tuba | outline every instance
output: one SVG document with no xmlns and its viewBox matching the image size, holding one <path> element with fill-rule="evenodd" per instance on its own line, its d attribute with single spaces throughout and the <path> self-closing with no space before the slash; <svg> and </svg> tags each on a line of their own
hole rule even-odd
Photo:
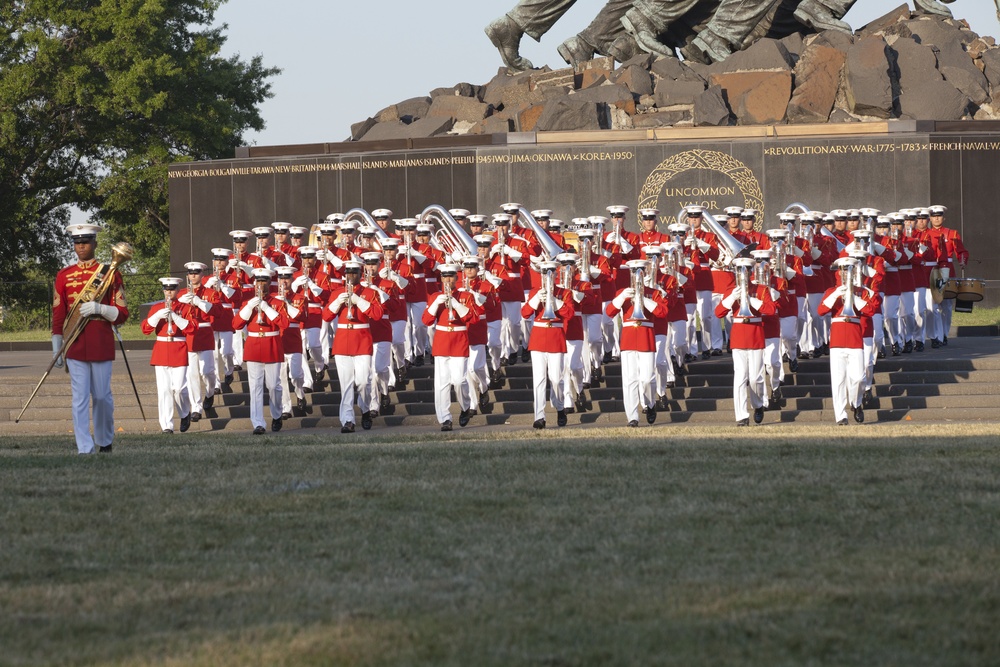
<svg viewBox="0 0 1000 667">
<path fill-rule="evenodd" d="M 846 294 L 843 300 L 843 304 L 841 316 L 853 318 L 857 316 L 854 306 L 855 294 L 855 274 L 856 265 L 852 264 L 848 264 L 841 269 L 841 279 L 842 283 L 846 288 Z"/>
<path fill-rule="evenodd" d="M 743 318 L 750 318 L 755 317 L 750 305 L 750 284 L 749 267 L 741 265 L 737 267 L 736 274 L 738 288 L 740 291 L 740 307 L 737 316 Z"/>
<path fill-rule="evenodd" d="M 389 234 L 381 228 L 367 210 L 360 208 L 352 208 L 344 215 L 344 221 L 349 221 L 356 218 L 361 220 L 363 224 L 375 229 L 376 239 L 378 243 L 378 250 L 382 250 L 381 241 L 390 238 Z"/>
<path fill-rule="evenodd" d="M 543 276 L 543 288 L 545 295 L 545 303 L 542 316 L 543 320 L 553 320 L 557 318 L 554 307 L 555 299 L 555 270 L 547 270 Z"/>
<path fill-rule="evenodd" d="M 644 298 L 644 282 L 643 269 L 640 267 L 634 267 L 631 271 L 631 286 L 634 290 L 632 320 L 637 321 L 645 321 L 648 319 L 645 315 L 643 308 Z"/>
<path fill-rule="evenodd" d="M 719 239 L 723 257 L 721 261 L 723 266 L 729 265 L 738 257 L 749 257 L 751 252 L 757 247 L 757 243 L 744 244 L 734 238 L 724 226 L 720 225 L 710 213 L 702 211 L 702 223 Z M 686 209 L 682 209 L 678 215 L 678 222 L 686 224 L 687 214 Z M 688 233 L 693 235 L 693 229 Z"/>
<path fill-rule="evenodd" d="M 544 259 L 549 260 L 553 260 L 559 254 L 563 252 L 562 248 L 557 244 L 526 209 L 522 206 L 519 210 L 519 220 L 523 220 L 527 227 L 531 229 L 542 247 L 546 256 Z"/>
<path fill-rule="evenodd" d="M 449 211 L 442 206 L 434 204 L 427 207 L 419 216 L 420 222 L 431 223 L 436 223 L 437 228 L 432 238 L 446 254 L 457 259 L 472 256 L 478 256 L 478 246 L 469 234 L 454 218 Z"/>
<path fill-rule="evenodd" d="M 592 241 L 588 238 L 579 238 L 580 250 L 580 281 L 586 283 L 591 283 L 591 251 Z"/>
</svg>

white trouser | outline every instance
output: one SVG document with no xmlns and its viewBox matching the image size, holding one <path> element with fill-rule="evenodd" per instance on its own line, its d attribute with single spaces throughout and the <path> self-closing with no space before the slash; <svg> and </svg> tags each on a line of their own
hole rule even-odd
<svg viewBox="0 0 1000 667">
<path fill-rule="evenodd" d="M 824 293 L 808 293 L 804 298 L 804 320 L 801 335 L 798 340 L 799 346 L 802 352 L 810 353 L 820 348 L 825 341 L 823 330 L 823 321 L 817 312 Z M 794 345 L 791 351 L 794 355 Z"/>
<path fill-rule="evenodd" d="M 873 373 L 875 362 L 877 357 L 877 353 L 873 337 L 865 337 L 863 340 L 863 358 L 865 370 L 864 390 L 872 389 L 873 381 Z"/>
<path fill-rule="evenodd" d="M 796 319 L 796 340 L 801 339 L 802 333 L 807 312 L 805 295 L 796 297 L 798 313 Z"/>
<path fill-rule="evenodd" d="M 715 316 L 713 302 L 713 292 L 709 290 L 701 290 L 696 292 L 697 299 L 696 308 L 701 322 L 702 336 L 702 350 L 722 349 L 724 345 L 722 337 L 722 326 L 720 320 Z"/>
<path fill-rule="evenodd" d="M 470 404 L 473 408 L 478 406 L 479 397 L 488 390 L 489 380 L 487 369 L 487 356 L 486 345 L 470 345 L 469 352 L 469 358 L 467 372 L 470 397 Z"/>
<path fill-rule="evenodd" d="M 205 350 L 197 352 L 188 352 L 188 388 L 192 407 L 195 412 L 201 412 L 203 399 L 214 395 L 217 380 L 214 354 L 214 350 Z M 204 379 L 204 395 L 202 383 Z"/>
<path fill-rule="evenodd" d="M 427 306 L 426 302 L 407 303 L 407 322 L 404 339 L 406 357 L 411 360 L 424 355 L 427 348 L 428 336 L 427 326 L 423 324 L 421 317 Z"/>
<path fill-rule="evenodd" d="M 320 343 L 322 359 L 325 367 L 329 368 L 333 341 L 335 334 L 335 322 L 329 322 L 323 321 L 320 328 Z"/>
<path fill-rule="evenodd" d="M 242 367 L 244 362 L 243 355 L 245 328 L 246 327 L 233 331 L 233 363 Z"/>
<path fill-rule="evenodd" d="M 325 366 L 321 336 L 321 326 L 301 329 L 302 349 L 300 364 L 303 371 L 303 387 L 312 389 L 314 385 L 313 372 L 320 373 Z"/>
<path fill-rule="evenodd" d="M 564 408 L 572 404 L 581 391 L 583 382 L 585 365 L 583 360 L 585 344 L 583 340 L 567 340 L 567 349 L 564 362 L 564 381 L 563 392 Z M 559 408 L 553 401 L 553 407 Z"/>
<path fill-rule="evenodd" d="M 940 304 L 936 304 L 936 312 L 938 323 L 937 327 L 940 334 L 939 340 L 943 341 L 950 331 L 955 299 L 944 299 Z"/>
<path fill-rule="evenodd" d="M 215 345 L 215 356 L 217 373 L 216 376 L 216 391 L 221 390 L 221 381 L 224 376 L 229 376 L 233 374 L 234 359 L 233 332 L 229 331 L 214 331 Z"/>
<path fill-rule="evenodd" d="M 582 315 L 584 335 L 583 373 L 582 382 L 590 384 L 593 371 L 601 365 L 603 354 L 603 340 L 602 323 L 606 316 L 600 313 Z"/>
<path fill-rule="evenodd" d="M 685 363 L 684 358 L 688 351 L 687 322 L 683 320 L 669 322 L 668 337 L 668 354 L 676 359 L 677 368 L 683 368 Z"/>
<path fill-rule="evenodd" d="M 161 430 L 174 429 L 174 414 L 176 405 L 181 418 L 187 417 L 190 412 L 190 404 L 187 389 L 187 367 L 183 366 L 172 367 L 166 366 L 154 366 L 157 387 L 158 401 L 158 417 Z"/>
<path fill-rule="evenodd" d="M 655 353 L 655 392 L 658 397 L 664 396 L 666 392 L 666 383 L 675 381 L 674 371 L 670 360 L 668 340 L 668 335 L 658 333 L 655 337 L 655 344 L 656 348 Z"/>
<path fill-rule="evenodd" d="M 94 452 L 95 442 L 99 446 L 106 446 L 112 444 L 114 429 L 114 403 L 111 388 L 111 379 L 112 361 L 88 362 L 71 359 L 66 359 L 71 381 L 73 422 L 75 438 L 79 454 L 88 454 Z M 90 403 L 93 402 L 93 436 L 91 432 Z"/>
<path fill-rule="evenodd" d="M 915 293 L 914 314 L 915 318 L 916 334 L 916 338 L 922 342 L 926 342 L 934 338 L 933 297 L 929 288 L 925 287 L 917 287 Z"/>
<path fill-rule="evenodd" d="M 830 348 L 830 362 L 831 382 L 835 421 L 846 419 L 848 406 L 854 408 L 860 405 L 864 388 L 865 367 L 864 350 L 860 348 Z"/>
<path fill-rule="evenodd" d="M 899 295 L 886 295 L 883 302 L 883 308 L 884 322 L 889 334 L 889 340 L 885 343 L 890 346 L 894 344 L 900 344 L 905 341 L 901 340 L 898 324 L 900 299 Z"/>
<path fill-rule="evenodd" d="M 530 317 L 526 318 L 522 317 L 520 326 L 521 330 L 521 343 L 522 349 L 527 350 L 529 345 L 530 337 L 534 320 L 534 313 Z M 530 295 L 530 291 L 525 291 L 522 303 L 526 303 Z"/>
<path fill-rule="evenodd" d="M 361 406 L 371 406 L 370 385 L 371 367 L 372 359 L 371 355 L 334 355 L 342 397 L 340 403 L 339 416 L 342 426 L 356 421 L 354 407 L 356 390 L 361 392 L 357 403 Z M 361 407 L 367 411 L 368 407 Z"/>
<path fill-rule="evenodd" d="M 609 351 L 614 355 L 620 352 L 619 346 L 620 322 L 620 318 L 616 317 L 612 318 L 605 313 L 610 300 L 602 302 L 601 326 L 602 332 L 602 342 L 601 359 L 603 362 L 603 355 Z"/>
<path fill-rule="evenodd" d="M 254 428 L 265 427 L 265 423 L 263 407 L 263 396 L 265 385 L 268 392 L 270 413 L 272 420 L 280 419 L 281 415 L 282 393 L 280 378 L 280 370 L 281 364 L 277 362 L 269 363 L 246 361 L 250 394 L 250 413 L 251 422 Z"/>
<path fill-rule="evenodd" d="M 686 325 L 687 339 L 687 346 L 689 354 L 697 354 L 698 350 L 696 318 L 696 304 L 689 303 L 685 302 L 685 308 L 687 315 Z"/>
<path fill-rule="evenodd" d="M 468 371 L 468 357 L 448 357 L 434 356 L 435 365 L 434 382 L 436 416 L 441 424 L 451 420 L 451 390 L 454 386 L 456 396 L 461 410 L 469 409 L 471 402 L 467 375 Z"/>
<path fill-rule="evenodd" d="M 915 302 L 915 292 L 903 292 L 899 298 L 899 304 L 898 315 L 900 342 L 904 343 L 913 341 L 916 337 Z"/>
<path fill-rule="evenodd" d="M 487 341 L 488 365 L 490 370 L 494 371 L 500 368 L 500 360 L 502 351 L 501 338 L 502 320 L 497 320 L 492 322 L 487 322 Z"/>
<path fill-rule="evenodd" d="M 790 361 L 796 358 L 796 344 L 799 339 L 796 337 L 797 321 L 797 316 L 786 316 L 779 319 L 780 329 L 780 338 L 779 361 L 780 367 L 779 376 L 779 380 L 783 381 L 785 376 L 784 364 L 780 362 L 785 354 Z"/>
<path fill-rule="evenodd" d="M 766 388 L 772 393 L 781 385 L 783 368 L 781 351 L 782 345 L 780 337 L 774 337 L 765 339 L 765 346 L 763 355 L 765 375 L 768 380 Z"/>
<path fill-rule="evenodd" d="M 403 368 L 406 362 L 406 357 L 405 340 L 407 324 L 406 320 L 392 321 L 392 336 L 390 366 L 390 383 L 394 385 L 397 381 L 397 376 L 396 369 Z"/>
<path fill-rule="evenodd" d="M 551 384 L 552 402 L 557 411 L 565 409 L 563 386 L 564 378 L 564 353 L 531 351 L 534 408 L 535 420 L 545 419 L 546 391 L 547 381 Z"/>
<path fill-rule="evenodd" d="M 883 349 L 885 344 L 884 335 L 884 316 L 880 313 L 874 313 L 872 317 L 874 339 L 874 343 L 877 349 Z"/>
<path fill-rule="evenodd" d="M 373 350 L 371 368 L 368 410 L 372 412 L 378 412 L 380 408 L 381 397 L 388 394 L 391 372 L 392 341 L 373 342 Z"/>
<path fill-rule="evenodd" d="M 728 340 L 732 325 L 732 315 L 729 311 L 724 318 L 720 318 L 712 317 L 718 324 L 719 334 L 718 345 L 716 345 L 714 323 L 712 330 L 712 349 L 722 349 L 724 342 Z M 714 315 L 716 307 L 721 303 L 724 295 L 713 291 L 712 294 L 712 314 Z"/>
<path fill-rule="evenodd" d="M 282 386 L 282 401 L 281 406 L 283 414 L 292 412 L 292 393 L 298 398 L 304 398 L 304 394 L 303 390 L 305 373 L 302 362 L 302 354 L 298 352 L 284 355 L 284 360 L 281 364 L 279 375 Z M 289 380 L 293 391 L 284 391 Z"/>
<path fill-rule="evenodd" d="M 733 349 L 732 353 L 734 365 L 734 405 L 735 417 L 737 421 L 749 418 L 749 411 L 747 405 L 748 396 L 752 408 L 756 409 L 764 406 L 765 396 L 765 383 L 763 357 L 763 349 Z"/>
<path fill-rule="evenodd" d="M 519 351 L 521 344 L 521 304 L 518 302 L 502 302 L 501 335 L 501 353 L 503 357 L 507 357 Z"/>
<path fill-rule="evenodd" d="M 655 401 L 654 393 L 655 373 L 655 352 L 643 352 L 631 350 L 623 350 L 621 354 L 621 367 L 623 387 L 623 398 L 627 421 L 638 421 L 640 404 L 645 408 L 651 408 Z"/>
</svg>

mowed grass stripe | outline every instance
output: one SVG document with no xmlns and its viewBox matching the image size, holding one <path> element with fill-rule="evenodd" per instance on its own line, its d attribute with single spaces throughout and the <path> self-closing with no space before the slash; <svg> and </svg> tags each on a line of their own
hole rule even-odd
<svg viewBox="0 0 1000 667">
<path fill-rule="evenodd" d="M 346 443 L 339 435 L 252 438 L 220 434 L 165 438 L 120 437 L 111 456 L 75 457 L 70 439 L 1 439 L 0 664 L 337 664 L 570 665 L 997 664 L 1000 659 L 1000 582 L 1000 425 L 882 425 L 876 427 L 685 428 L 656 430 L 592 429 L 568 439 L 555 431 L 496 433 L 442 441 L 436 433 L 376 435 Z"/>
</svg>

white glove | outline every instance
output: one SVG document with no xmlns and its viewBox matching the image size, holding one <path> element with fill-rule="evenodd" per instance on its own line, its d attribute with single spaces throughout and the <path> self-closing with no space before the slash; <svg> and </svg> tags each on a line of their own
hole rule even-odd
<svg viewBox="0 0 1000 667">
<path fill-rule="evenodd" d="M 698 239 L 692 236 L 690 237 L 685 237 L 684 246 L 692 249 L 696 247 L 698 243 Z"/>
<path fill-rule="evenodd" d="M 389 268 L 387 267 L 383 267 L 383 268 L 379 270 L 378 275 L 379 277 L 384 279 L 388 279 L 389 275 Z"/>
<path fill-rule="evenodd" d="M 261 298 L 254 296 L 243 305 L 250 307 L 252 309 L 261 303 Z"/>
<path fill-rule="evenodd" d="M 632 251 L 634 246 L 624 239 L 621 239 L 619 244 L 624 254 L 628 254 Z"/>
<path fill-rule="evenodd" d="M 786 280 L 792 280 L 796 275 L 795 271 L 791 268 L 786 266 L 785 270 L 785 274 Z"/>
<path fill-rule="evenodd" d="M 749 298 L 750 305 L 754 312 L 759 313 L 763 305 L 763 303 L 761 299 L 754 297 Z"/>
<path fill-rule="evenodd" d="M 922 243 L 919 243 L 917 249 L 919 254 L 924 254 L 928 250 L 928 246 L 927 246 Z"/>
<path fill-rule="evenodd" d="M 702 253 L 708 253 L 711 249 L 711 245 L 705 241 L 701 240 L 696 237 L 697 247 Z"/>
<path fill-rule="evenodd" d="M 469 308 L 463 303 L 459 299 L 454 299 L 452 303 L 452 307 L 459 316 L 464 318 L 469 312 Z"/>
<path fill-rule="evenodd" d="M 804 266 L 803 269 L 803 275 L 806 276 L 810 277 L 814 275 L 813 270 L 811 266 Z"/>
<path fill-rule="evenodd" d="M 213 289 L 217 286 L 219 282 L 218 277 L 217 279 L 214 275 L 208 279 L 205 284 L 205 287 L 209 289 Z"/>
<path fill-rule="evenodd" d="M 605 238 L 605 244 L 614 244 L 618 243 L 619 238 L 617 232 L 610 232 Z"/>
<path fill-rule="evenodd" d="M 541 302 L 541 298 L 543 293 L 541 290 L 537 292 L 529 299 L 528 304 L 533 309 L 537 309 Z"/>
<path fill-rule="evenodd" d="M 823 300 L 823 304 L 828 308 L 832 309 L 837 300 L 842 294 L 843 286 L 840 286 L 834 290 Z"/>
<path fill-rule="evenodd" d="M 273 321 L 278 318 L 278 314 L 276 310 L 268 303 L 264 302 L 262 306 L 262 310 L 269 320 Z"/>
<path fill-rule="evenodd" d="M 191 304 L 194 296 L 191 292 L 187 292 L 179 297 L 178 301 L 185 304 Z"/>
<path fill-rule="evenodd" d="M 571 292 L 573 300 L 577 303 L 582 303 L 585 296 L 583 292 L 581 291 L 572 290 Z"/>
<path fill-rule="evenodd" d="M 234 257 L 229 260 L 227 264 L 227 270 L 234 270 L 239 267 L 240 263 L 239 259 Z"/>
<path fill-rule="evenodd" d="M 505 250 L 505 254 L 511 258 L 515 262 L 519 262 L 523 255 L 521 252 L 514 249 L 509 246 L 504 246 Z"/>
<path fill-rule="evenodd" d="M 307 276 L 302 275 L 292 281 L 291 286 L 294 291 L 300 290 L 304 285 L 308 284 L 309 280 Z"/>
<path fill-rule="evenodd" d="M 63 335 L 59 334 L 53 334 L 52 339 L 52 343 L 53 355 L 57 360 L 54 367 L 63 368 L 62 356 L 58 356 L 63 344 Z"/>
<path fill-rule="evenodd" d="M 883 245 L 876 243 L 872 243 L 872 250 L 873 254 L 882 255 L 886 249 Z"/>
<path fill-rule="evenodd" d="M 212 304 L 206 300 L 200 298 L 196 296 L 194 296 L 191 301 L 192 305 L 207 314 L 211 308 Z"/>
<path fill-rule="evenodd" d="M 721 303 L 727 309 L 731 309 L 733 306 L 739 295 L 739 290 L 734 289 L 731 293 L 724 298 Z"/>
<path fill-rule="evenodd" d="M 800 258 L 804 256 L 804 251 L 799 247 L 794 245 L 793 249 L 793 253 L 796 257 L 800 257 Z"/>
<path fill-rule="evenodd" d="M 590 275 L 593 279 L 601 275 L 601 271 L 596 267 L 592 266 L 589 269 Z"/>
<path fill-rule="evenodd" d="M 362 313 L 367 313 L 371 307 L 371 303 L 366 299 L 358 295 L 352 295 L 352 301 Z"/>
<path fill-rule="evenodd" d="M 822 252 L 820 248 L 816 247 L 812 247 L 811 252 L 811 256 L 813 260 L 815 260 L 819 259 L 822 254 Z"/>
<path fill-rule="evenodd" d="M 81 316 L 90 318 L 96 314 L 96 308 L 97 304 L 91 301 L 89 301 L 81 304 L 79 311 Z"/>
<path fill-rule="evenodd" d="M 342 292 L 332 301 L 328 307 L 330 311 L 335 313 L 341 309 L 347 301 L 348 297 L 346 292 Z"/>
<path fill-rule="evenodd" d="M 331 252 L 328 252 L 328 256 L 327 258 L 329 262 L 335 269 L 339 270 L 344 266 L 344 261 L 339 257 Z"/>
<path fill-rule="evenodd" d="M 657 308 L 658 304 L 652 299 L 647 297 L 643 299 L 643 306 L 647 313 L 651 312 Z"/>
<path fill-rule="evenodd" d="M 300 311 L 297 307 L 290 305 L 286 306 L 286 311 L 290 319 L 294 319 L 298 317 Z"/>
<path fill-rule="evenodd" d="M 435 299 L 432 303 L 432 306 L 439 307 L 444 304 L 446 298 L 444 294 L 440 293 Z"/>
<path fill-rule="evenodd" d="M 147 318 L 147 322 L 151 327 L 155 327 L 157 323 L 167 317 L 169 311 L 165 308 L 163 308 L 151 313 Z"/>
<path fill-rule="evenodd" d="M 254 308 L 256 304 L 255 300 L 258 304 L 260 300 L 255 297 L 247 302 L 241 310 L 240 309 L 239 315 L 243 320 L 248 321 L 251 317 L 253 313 Z"/>
<path fill-rule="evenodd" d="M 178 329 L 183 330 L 187 328 L 189 324 L 188 320 L 175 313 L 171 313 L 170 317 L 173 322 L 178 328 Z"/>
<path fill-rule="evenodd" d="M 483 306 L 486 302 L 487 298 L 484 294 L 476 293 L 472 293 L 475 301 L 478 306 Z"/>
</svg>

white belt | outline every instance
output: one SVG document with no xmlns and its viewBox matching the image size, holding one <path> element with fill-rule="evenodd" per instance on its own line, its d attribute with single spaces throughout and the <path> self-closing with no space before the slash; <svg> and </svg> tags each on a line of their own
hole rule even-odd
<svg viewBox="0 0 1000 667">
<path fill-rule="evenodd" d="M 904 265 L 897 268 L 905 270 L 911 270 L 913 266 L 909 265 Z"/>
<path fill-rule="evenodd" d="M 536 321 L 533 325 L 534 327 L 549 328 L 563 328 L 563 322 L 549 322 L 541 321 L 543 322 Z"/>
<path fill-rule="evenodd" d="M 308 303 L 307 306 L 308 309 L 322 310 L 323 306 L 323 304 L 315 303 Z"/>
<path fill-rule="evenodd" d="M 207 328 L 212 326 L 212 322 L 202 322 L 198 324 L 198 328 Z"/>
<path fill-rule="evenodd" d="M 788 289 L 787 294 L 792 296 L 796 295 L 796 290 L 789 290 Z"/>
<path fill-rule="evenodd" d="M 430 283 L 435 282 L 439 282 L 437 278 L 433 277 L 426 277 L 425 280 L 425 282 Z"/>
<path fill-rule="evenodd" d="M 468 327 L 464 326 L 450 326 L 436 325 L 435 328 L 438 331 L 452 332 L 461 331 L 466 331 Z"/>
<path fill-rule="evenodd" d="M 891 266 L 887 266 L 885 267 L 887 272 L 894 272 L 898 271 L 898 267 Z"/>
<path fill-rule="evenodd" d="M 162 342 L 186 342 L 185 336 L 157 336 L 155 341 Z"/>
<path fill-rule="evenodd" d="M 244 289 L 253 289 L 255 285 L 251 284 L 243 284 L 242 287 Z"/>
<path fill-rule="evenodd" d="M 508 278 L 519 278 L 521 277 L 520 272 L 508 272 Z"/>
<path fill-rule="evenodd" d="M 642 321 L 628 321 L 623 323 L 622 327 L 642 327 L 651 328 L 654 326 L 652 322 Z"/>
<path fill-rule="evenodd" d="M 290 322 L 288 326 L 290 328 L 300 328 L 300 323 L 298 322 Z"/>
<path fill-rule="evenodd" d="M 759 317 L 733 317 L 733 323 L 760 323 L 763 319 Z"/>
<path fill-rule="evenodd" d="M 390 318 L 388 314 L 384 314 L 381 319 L 384 320 L 389 320 Z"/>
<path fill-rule="evenodd" d="M 223 303 L 221 304 L 224 309 L 234 309 L 234 305 L 230 303 Z"/>
<path fill-rule="evenodd" d="M 426 274 L 422 273 L 416 273 L 411 275 L 415 278 L 424 278 Z"/>
<path fill-rule="evenodd" d="M 834 317 L 831 322 L 838 323 L 859 323 L 861 318 L 844 317 Z"/>
<path fill-rule="evenodd" d="M 262 331 L 252 332 L 248 331 L 248 337 L 257 337 L 261 338 L 266 337 L 274 337 L 279 335 L 281 331 Z"/>
<path fill-rule="evenodd" d="M 349 330 L 360 329 L 369 329 L 370 325 L 367 323 L 337 323 L 337 329 L 345 329 Z"/>
</svg>

